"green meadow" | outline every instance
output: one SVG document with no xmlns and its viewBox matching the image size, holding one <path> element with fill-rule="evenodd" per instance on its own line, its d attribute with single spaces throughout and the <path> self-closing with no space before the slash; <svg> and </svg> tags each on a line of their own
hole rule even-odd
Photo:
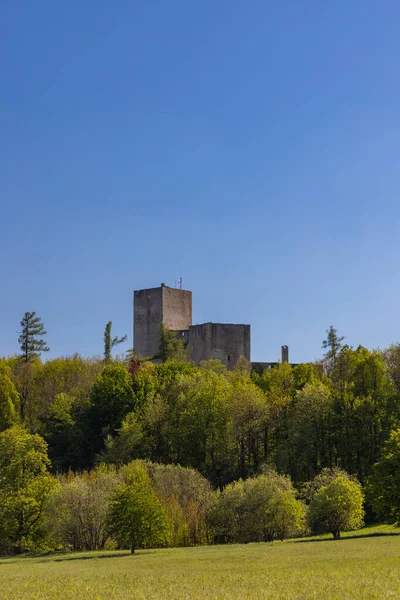
<svg viewBox="0 0 400 600">
<path fill-rule="evenodd" d="M 334 541 L 325 536 L 280 542 L 240 545 L 212 546 L 189 548 L 143 550 L 132 556 L 126 552 L 55 553 L 42 555 L 0 559 L 0 598 L 6 600 L 45 600 L 50 599 L 75 600 L 154 599 L 181 600 L 190 598 L 209 599 L 252 599 L 277 598 L 286 600 L 311 598 L 339 600 L 361 598 L 369 599 L 400 598 L 400 530 L 389 526 L 377 526 L 346 534 L 340 540 Z"/>
</svg>

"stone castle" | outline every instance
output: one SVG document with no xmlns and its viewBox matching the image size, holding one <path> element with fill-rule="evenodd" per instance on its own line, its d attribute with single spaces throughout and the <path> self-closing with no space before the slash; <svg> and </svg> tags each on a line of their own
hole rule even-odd
<svg viewBox="0 0 400 600">
<path fill-rule="evenodd" d="M 202 360 L 217 359 L 221 360 L 229 369 L 233 369 L 241 355 L 250 361 L 250 324 L 205 323 L 196 325 L 192 325 L 192 291 L 168 287 L 163 283 L 160 287 L 134 291 L 134 350 L 140 357 L 153 357 L 159 352 L 160 336 L 160 327 L 162 323 L 169 329 L 177 332 L 177 336 L 181 337 L 185 345 L 190 351 L 190 358 L 198 365 Z M 288 362 L 288 346 L 282 346 L 282 362 Z M 256 363 L 264 370 L 274 363 Z"/>
</svg>

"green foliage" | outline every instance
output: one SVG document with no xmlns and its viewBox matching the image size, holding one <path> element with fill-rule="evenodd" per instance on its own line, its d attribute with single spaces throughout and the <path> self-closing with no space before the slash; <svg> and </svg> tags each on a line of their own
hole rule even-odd
<svg viewBox="0 0 400 600">
<path fill-rule="evenodd" d="M 329 329 L 326 332 L 327 336 L 325 340 L 323 340 L 322 344 L 322 348 L 326 350 L 325 357 L 327 359 L 335 359 L 342 346 L 342 341 L 344 340 L 344 336 L 339 336 L 337 330 L 331 325 Z"/>
<path fill-rule="evenodd" d="M 40 317 L 37 317 L 35 312 L 26 312 L 20 324 L 21 326 L 21 331 L 18 340 L 22 352 L 21 357 L 25 362 L 29 361 L 40 356 L 41 352 L 46 352 L 50 350 L 46 344 L 43 338 L 47 333 L 41 320 Z"/>
<path fill-rule="evenodd" d="M 48 473 L 50 462 L 47 456 L 47 445 L 39 435 L 32 435 L 19 426 L 15 426 L 0 434 L 0 538 L 4 550 L 12 550 L 18 554 L 31 543 L 40 539 L 45 503 L 54 486 L 54 482 Z"/>
<path fill-rule="evenodd" d="M 387 375 L 381 353 L 369 351 L 361 346 L 355 350 L 345 345 L 336 358 L 335 365 L 331 372 L 332 390 L 332 411 L 331 422 L 332 434 L 331 443 L 337 456 L 337 463 L 342 465 L 349 472 L 356 472 L 361 481 L 365 481 L 366 477 L 371 471 L 372 466 L 377 460 L 384 442 L 397 421 L 399 414 L 399 405 L 395 398 L 394 389 Z"/>
<path fill-rule="evenodd" d="M 400 524 L 400 428 L 391 432 L 389 439 L 385 443 L 381 459 L 373 466 L 372 473 L 369 479 L 367 489 L 367 498 L 369 501 L 378 517 L 386 522 Z"/>
<path fill-rule="evenodd" d="M 341 532 L 360 528 L 363 524 L 364 510 L 363 508 L 364 498 L 361 486 L 357 481 L 351 479 L 344 474 L 338 474 L 326 485 L 322 485 L 313 496 L 309 508 L 309 519 L 311 526 L 323 525 L 333 535 L 334 539 L 339 539 Z"/>
<path fill-rule="evenodd" d="M 393 384 L 399 393 L 400 391 L 400 343 L 391 346 L 383 352 L 383 359 L 390 379 Z"/>
<path fill-rule="evenodd" d="M 305 510 L 302 503 L 296 499 L 296 493 L 289 478 L 279 475 L 272 471 L 267 471 L 267 473 L 256 478 L 238 481 L 228 485 L 221 493 L 217 494 L 214 506 L 210 516 L 210 523 L 216 542 L 249 542 L 281 540 L 300 533 L 304 527 L 305 517 Z"/>
<path fill-rule="evenodd" d="M 27 362 L 20 359 L 13 364 L 13 381 L 19 394 L 20 399 L 19 403 L 20 415 L 19 421 L 31 429 L 36 429 L 38 420 L 38 415 L 40 411 L 40 397 L 36 385 L 35 386 L 37 376 L 42 369 L 42 362 L 38 359 L 33 359 Z"/>
<path fill-rule="evenodd" d="M 71 397 L 76 398 L 77 402 L 84 402 L 89 396 L 93 385 L 105 367 L 102 360 L 88 359 L 84 359 L 77 354 L 71 357 L 59 358 L 46 361 L 37 372 L 35 375 L 35 384 L 37 388 L 37 394 L 41 400 L 40 409 L 45 414 L 58 394 L 64 393 Z"/>
<path fill-rule="evenodd" d="M 198 367 L 193 363 L 180 360 L 171 360 L 167 362 L 160 364 L 156 366 L 156 375 L 158 384 L 160 391 L 164 390 L 166 386 L 174 383 L 178 375 L 188 374 L 189 375 L 194 373 L 198 371 Z"/>
<path fill-rule="evenodd" d="M 173 387 L 167 397 L 170 401 L 168 405 L 169 427 L 167 435 L 174 453 L 171 457 L 173 461 L 186 466 L 190 466 L 198 469 L 213 481 L 217 480 L 226 456 L 226 401 L 231 388 L 228 382 L 212 371 L 196 371 L 195 373 L 178 376 Z"/>
<path fill-rule="evenodd" d="M 64 423 L 68 425 L 74 425 L 74 420 L 72 414 L 72 410 L 75 400 L 74 398 L 64 393 L 61 393 L 56 396 L 54 401 L 49 410 L 49 414 L 56 422 L 60 423 Z"/>
<path fill-rule="evenodd" d="M 250 377 L 252 370 L 251 362 L 241 355 L 234 367 L 234 372 L 239 373 L 243 376 L 245 376 Z"/>
<path fill-rule="evenodd" d="M 76 398 L 64 393 L 60 393 L 55 398 L 46 415 L 43 417 L 40 432 L 48 443 L 49 449 L 49 456 L 52 462 L 54 472 L 61 472 L 71 469 L 82 467 L 81 457 L 83 438 L 85 431 L 83 426 L 84 422 L 82 416 L 89 408 L 88 402 L 83 404 Z"/>
<path fill-rule="evenodd" d="M 14 426 L 0 434 L 0 489 L 14 490 L 23 488 L 33 479 L 47 474 L 50 462 L 47 456 L 47 446 L 43 438 L 36 434 L 30 434 L 23 428 L 19 426 Z"/>
<path fill-rule="evenodd" d="M 230 417 L 228 425 L 231 440 L 233 444 L 234 453 L 238 466 L 239 476 L 244 478 L 250 474 L 256 473 L 262 461 L 261 442 L 269 416 L 269 410 L 265 396 L 259 388 L 249 379 L 246 372 L 240 379 L 236 377 L 229 398 L 229 413 Z"/>
<path fill-rule="evenodd" d="M 294 372 L 289 363 L 279 363 L 277 367 L 268 369 L 265 370 L 260 377 L 255 380 L 257 384 L 264 392 L 268 393 L 275 398 L 285 399 L 289 399 L 295 395 L 295 389 Z"/>
<path fill-rule="evenodd" d="M 12 376 L 11 369 L 5 365 L 0 367 L 0 432 L 18 422 L 18 417 L 17 408 L 18 410 L 20 400 L 19 395 L 15 386 L 11 379 Z"/>
<path fill-rule="evenodd" d="M 136 400 L 137 411 L 140 410 L 145 406 L 149 399 L 153 397 L 156 390 L 156 368 L 151 362 L 144 362 L 134 372 L 132 375 L 132 385 Z"/>
<path fill-rule="evenodd" d="M 103 549 L 108 538 L 107 524 L 108 504 L 109 498 L 119 482 L 115 468 L 101 465 L 90 472 L 76 473 L 69 472 L 66 476 L 60 476 L 57 480 L 58 485 L 49 499 L 46 509 L 46 517 L 45 524 L 48 535 L 48 543 L 54 547 L 75 550 L 92 550 Z"/>
<path fill-rule="evenodd" d="M 209 516 L 210 526 L 215 543 L 232 543 L 236 541 L 243 541 L 243 509 L 245 505 L 244 496 L 244 482 L 240 480 L 227 485 L 222 492 L 218 491 L 216 494 L 215 501 Z"/>
<path fill-rule="evenodd" d="M 209 359 L 211 360 L 207 360 L 201 361 L 199 366 L 201 370 L 208 371 L 206 370 L 212 371 L 218 374 L 223 375 L 221 374 L 226 374 L 227 370 L 226 366 L 221 360 L 217 359 Z"/>
<path fill-rule="evenodd" d="M 321 383 L 313 384 L 307 382 L 298 393 L 290 409 L 288 417 L 288 443 L 291 453 L 292 464 L 296 465 L 296 480 L 302 481 L 313 478 L 329 460 L 329 419 L 331 408 L 331 401 L 330 390 Z"/>
<path fill-rule="evenodd" d="M 143 431 L 142 425 L 133 411 L 127 415 L 123 421 L 121 428 L 117 430 L 117 434 L 115 437 L 108 435 L 105 441 L 105 449 L 97 456 L 96 461 L 99 464 L 104 463 L 108 464 L 121 465 L 126 464 L 135 459 L 142 459 L 147 457 L 149 453 L 148 442 Z"/>
<path fill-rule="evenodd" d="M 117 436 L 107 441 L 107 449 L 121 447 L 112 454 L 120 463 L 136 458 L 145 458 L 166 463 L 174 462 L 197 469 L 210 480 L 213 486 L 220 487 L 239 477 L 245 478 L 256 474 L 264 463 L 289 474 L 297 484 L 313 478 L 321 469 L 339 464 L 364 481 L 378 457 L 380 449 L 400 415 L 400 405 L 386 371 L 381 353 L 368 351 L 361 347 L 354 350 L 344 345 L 338 354 L 330 378 L 316 365 L 299 365 L 293 368 L 286 363 L 267 370 L 260 376 L 253 373 L 250 379 L 246 368 L 229 372 L 217 362 L 204 363 L 198 368 L 193 363 L 171 361 L 155 366 L 140 364 L 133 374 L 133 387 L 136 398 L 135 421 L 132 427 L 118 431 Z M 120 446 L 117 439 L 122 433 L 125 439 Z M 129 440 L 130 432 L 133 436 L 131 448 Z M 108 462 L 111 456 L 101 455 Z"/>
<path fill-rule="evenodd" d="M 120 338 L 116 337 L 112 337 L 111 333 L 112 327 L 112 323 L 110 320 L 106 325 L 104 335 L 104 359 L 106 363 L 110 362 L 111 358 L 111 354 L 114 347 L 126 341 L 128 335 L 125 335 Z"/>
<path fill-rule="evenodd" d="M 183 361 L 188 361 L 188 352 L 184 344 L 183 340 L 179 338 L 177 332 L 170 330 L 162 323 L 160 327 L 160 340 L 159 351 L 156 357 L 164 363 L 170 360 Z"/>
<path fill-rule="evenodd" d="M 370 351 L 362 346 L 352 349 L 336 337 L 335 356 L 319 364 L 292 365 L 285 363 L 250 375 L 249 363 L 241 359 L 233 371 L 228 371 L 219 360 L 204 361 L 200 366 L 186 360 L 172 360 L 171 355 L 165 363 L 155 364 L 132 355 L 128 360 L 109 363 L 99 359 L 84 359 L 78 355 L 43 362 L 37 357 L 24 362 L 19 356 L 0 360 L 0 431 L 20 421 L 30 431 L 39 433 L 47 441 L 53 472 L 82 471 L 102 462 L 119 466 L 140 458 L 164 464 L 179 464 L 188 469 L 195 469 L 216 488 L 221 489 L 234 480 L 258 477 L 265 465 L 290 476 L 295 485 L 300 487 L 322 470 L 333 469 L 338 465 L 365 483 L 380 457 L 385 441 L 400 422 L 400 353 L 398 345 L 383 351 Z M 174 494 L 168 493 L 162 500 L 173 526 L 173 543 L 194 544 L 208 535 L 205 527 L 191 527 L 202 510 L 194 504 L 192 516 Z M 167 332 L 167 338 L 181 343 L 173 332 Z M 394 476 L 384 485 L 390 491 Z M 385 508 L 385 518 L 394 520 Z"/>
<path fill-rule="evenodd" d="M 91 405 L 88 414 L 88 427 L 91 434 L 91 443 L 90 454 L 93 456 L 99 452 L 103 447 L 105 438 L 116 433 L 117 429 L 121 427 L 124 417 L 136 408 L 136 398 L 132 386 L 132 379 L 123 364 L 112 364 L 105 367 L 102 373 L 93 386 L 90 398 Z"/>
<path fill-rule="evenodd" d="M 161 503 L 157 498 L 151 484 L 149 476 L 144 466 L 133 463 L 123 469 L 121 473 L 124 480 L 117 488 L 111 496 L 108 518 L 110 532 L 121 548 L 130 548 L 132 554 L 135 549 L 152 546 L 163 545 L 167 542 L 169 533 L 169 525 L 166 513 Z"/>
<path fill-rule="evenodd" d="M 309 504 L 314 496 L 321 488 L 326 486 L 330 484 L 336 477 L 341 476 L 352 480 L 357 481 L 356 478 L 350 475 L 344 470 L 337 467 L 331 468 L 325 468 L 312 480 L 304 483 L 301 487 L 301 497 Z"/>
<path fill-rule="evenodd" d="M 91 451 L 87 441 L 92 433 L 88 424 L 90 405 L 89 399 L 93 385 L 100 377 L 101 373 L 104 369 L 104 362 L 100 360 L 83 359 L 78 355 L 62 359 L 55 359 L 48 361 L 43 365 L 39 363 L 30 363 L 29 368 L 36 367 L 32 377 L 30 396 L 36 399 L 35 404 L 39 410 L 37 430 L 43 435 L 49 446 L 49 454 L 55 471 L 62 472 L 71 469 L 86 469 L 90 463 Z"/>
<path fill-rule="evenodd" d="M 292 370 L 294 383 L 296 390 L 302 390 L 306 384 L 317 385 L 321 380 L 321 373 L 318 372 L 316 365 L 309 363 L 296 365 Z"/>
<path fill-rule="evenodd" d="M 175 465 L 163 465 L 146 463 L 146 467 L 151 478 L 153 486 L 158 497 L 162 502 L 166 510 L 171 527 L 170 545 L 175 546 L 183 546 L 205 544 L 209 541 L 207 522 L 208 513 L 212 502 L 212 493 L 210 483 L 195 470 Z"/>
</svg>

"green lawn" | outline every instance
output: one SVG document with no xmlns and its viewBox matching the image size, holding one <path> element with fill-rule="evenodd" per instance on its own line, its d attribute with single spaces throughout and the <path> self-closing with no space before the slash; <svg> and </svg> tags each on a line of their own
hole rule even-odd
<svg viewBox="0 0 400 600">
<path fill-rule="evenodd" d="M 266 598 L 295 599 L 371 599 L 400 598 L 400 530 L 387 526 L 377 526 L 348 535 L 338 542 L 323 537 L 266 544 L 256 544 L 142 551 L 133 556 L 123 552 L 114 552 L 75 554 L 54 554 L 43 556 L 0 559 L 0 599 L 41 600 L 54 599 L 67 600 L 164 599 L 169 600 L 194 598 L 205 599 L 262 599 Z"/>
</svg>

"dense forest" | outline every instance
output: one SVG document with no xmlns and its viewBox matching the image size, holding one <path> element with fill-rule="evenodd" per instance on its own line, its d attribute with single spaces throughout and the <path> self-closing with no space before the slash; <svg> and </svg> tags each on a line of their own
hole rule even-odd
<svg viewBox="0 0 400 600">
<path fill-rule="evenodd" d="M 396 522 L 400 516 L 400 344 L 381 350 L 348 347 L 332 326 L 326 333 L 321 361 L 293 366 L 285 362 L 259 373 L 243 358 L 231 372 L 219 361 L 213 360 L 194 365 L 174 333 L 162 328 L 160 350 L 156 362 L 136 356 L 132 350 L 122 357 L 112 358 L 112 349 L 125 339 L 111 336 L 111 323 L 106 324 L 103 358 L 85 359 L 79 355 L 43 361 L 40 354 L 47 351 L 45 328 L 35 313 L 26 313 L 21 323 L 20 355 L 0 359 L 0 532 L 4 551 L 41 547 L 100 548 L 111 543 L 130 548 L 153 545 L 269 540 L 323 527 L 338 538 L 341 529 L 360 526 L 364 517 L 363 498 L 367 496 L 367 517 Z M 352 507 L 350 520 L 332 524 L 323 513 L 329 498 L 342 492 L 346 489 Z"/>
</svg>

